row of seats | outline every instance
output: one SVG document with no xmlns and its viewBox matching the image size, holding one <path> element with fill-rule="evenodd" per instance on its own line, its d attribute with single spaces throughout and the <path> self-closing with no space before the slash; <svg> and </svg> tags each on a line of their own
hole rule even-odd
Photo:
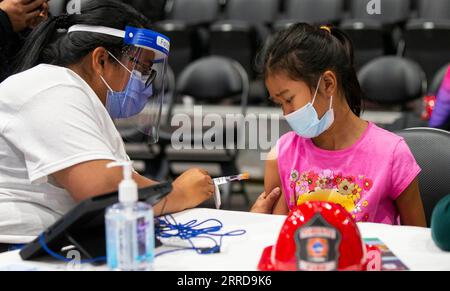
<svg viewBox="0 0 450 291">
<path fill-rule="evenodd" d="M 381 0 L 381 15 L 368 15 L 367 10 L 368 0 L 351 0 L 349 16 L 338 24 L 345 14 L 342 9 L 346 1 L 332 0 L 284 0 L 285 14 L 279 15 L 280 0 L 228 0 L 223 13 L 220 15 L 219 0 L 173 0 L 168 9 L 167 19 L 156 24 L 156 28 L 172 37 L 172 51 L 170 61 L 176 75 L 192 61 L 200 57 L 210 55 L 223 55 L 239 61 L 254 79 L 257 75 L 254 69 L 255 56 L 262 45 L 275 31 L 285 28 L 295 22 L 302 21 L 314 23 L 323 23 L 334 22 L 347 32 L 353 40 L 355 48 L 355 62 L 357 69 L 375 57 L 394 54 L 408 57 L 419 62 L 429 78 L 440 67 L 450 60 L 450 17 L 450 0 L 419 1 L 403 0 Z M 418 12 L 412 13 L 410 9 L 414 1 Z M 415 20 L 407 21 L 412 15 L 416 16 Z"/>
<path fill-rule="evenodd" d="M 191 62 L 201 57 L 211 55 L 222 55 L 238 61 L 246 70 L 252 80 L 258 79 L 258 75 L 254 68 L 255 57 L 263 45 L 277 30 L 285 28 L 295 22 L 304 21 L 315 23 L 323 23 L 332 22 L 347 32 L 353 40 L 355 51 L 355 65 L 358 70 L 372 59 L 385 55 L 395 55 L 407 57 L 419 63 L 424 70 L 429 82 L 437 70 L 450 61 L 450 0 L 380 0 L 381 14 L 369 15 L 366 8 L 370 0 L 161 0 L 148 2 L 144 0 L 131 0 L 127 2 L 146 14 L 151 10 L 165 6 L 165 14 L 153 19 L 162 18 L 166 19 L 155 24 L 156 28 L 170 37 L 173 42 L 169 62 L 176 76 Z M 252 83 L 250 94 L 252 100 L 264 99 L 267 93 L 259 80 Z M 65 0 L 55 0 L 50 2 L 51 9 L 56 7 Z M 56 15 L 58 9 L 52 9 Z"/>
<path fill-rule="evenodd" d="M 179 97 L 188 96 L 193 97 L 195 102 L 218 104 L 222 102 L 229 104 L 242 104 L 244 114 L 248 103 L 249 91 L 249 79 L 243 67 L 237 61 L 219 56 L 211 56 L 196 60 L 185 68 L 176 79 L 171 69 L 168 69 L 169 81 L 166 89 L 169 103 L 173 104 L 181 101 Z M 402 105 L 428 95 L 436 95 L 443 81 L 445 74 L 450 66 L 450 62 L 435 72 L 431 82 L 427 82 L 425 74 L 421 66 L 416 62 L 406 58 L 394 56 L 384 56 L 373 60 L 361 68 L 358 72 L 358 78 L 365 94 L 364 99 L 383 105 Z"/>
<path fill-rule="evenodd" d="M 355 19 L 369 19 L 389 23 L 405 21 L 409 18 L 438 19 L 450 19 L 450 1 L 442 0 L 379 0 L 381 13 L 371 15 L 368 6 L 377 1 L 365 0 L 167 0 L 165 17 L 169 19 L 186 21 L 190 24 L 211 23 L 219 19 L 236 20 L 242 20 L 256 24 L 263 23 L 275 23 L 276 21 L 289 19 L 294 21 L 321 22 L 337 22 L 348 18 Z"/>
</svg>

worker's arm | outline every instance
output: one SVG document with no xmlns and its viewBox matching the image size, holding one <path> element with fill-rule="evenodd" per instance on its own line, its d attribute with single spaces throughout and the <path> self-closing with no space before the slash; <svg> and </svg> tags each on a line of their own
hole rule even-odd
<svg viewBox="0 0 450 291">
<path fill-rule="evenodd" d="M 112 161 L 106 160 L 97 160 L 78 164 L 55 173 L 53 175 L 57 183 L 68 191 L 77 202 L 81 201 L 88 198 L 116 191 L 123 178 L 123 172 L 120 167 L 110 168 L 105 167 Z M 173 182 L 173 191 L 164 199 L 154 207 L 155 215 L 166 213 L 178 212 L 186 209 L 195 207 L 211 197 L 214 192 L 214 188 L 213 183 L 207 172 L 199 169 L 191 169 L 183 174 Z M 133 177 L 139 188 L 147 187 L 158 183 L 135 173 L 134 172 Z"/>
</svg>

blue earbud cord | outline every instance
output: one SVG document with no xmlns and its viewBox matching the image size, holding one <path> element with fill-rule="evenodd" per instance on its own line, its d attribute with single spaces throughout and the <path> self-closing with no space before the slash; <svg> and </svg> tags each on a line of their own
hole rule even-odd
<svg viewBox="0 0 450 291">
<path fill-rule="evenodd" d="M 192 247 L 180 248 L 166 251 L 156 254 L 155 257 L 174 252 L 191 250 L 195 251 L 199 254 L 210 254 L 219 252 L 222 245 L 223 237 L 241 236 L 245 234 L 246 230 L 236 230 L 221 234 L 216 232 L 220 231 L 223 227 L 223 223 L 216 219 L 209 219 L 199 223 L 197 220 L 192 220 L 184 224 L 178 223 L 172 215 L 168 215 L 157 219 L 159 224 L 156 230 L 156 236 L 163 238 L 179 237 L 180 238 L 187 241 Z M 51 250 L 46 244 L 44 235 L 42 233 L 39 237 L 39 241 L 43 249 L 53 258 L 66 262 L 70 262 L 74 259 L 67 258 Z M 208 248 L 199 248 L 195 246 L 191 239 L 194 238 L 202 238 L 209 239 L 214 242 L 215 246 Z M 88 259 L 79 261 L 82 264 L 86 264 L 106 261 L 106 257 L 97 257 L 99 258 Z M 210 222 L 214 222 L 218 225 L 201 228 L 198 228 Z M 213 238 L 214 237 L 219 237 L 219 243 Z"/>
<path fill-rule="evenodd" d="M 178 223 L 172 215 L 167 215 L 162 218 L 157 219 L 159 224 L 156 230 L 156 234 L 158 237 L 165 238 L 178 237 L 188 242 L 192 247 L 181 248 L 166 251 L 156 254 L 155 257 L 174 252 L 190 250 L 195 251 L 199 254 L 210 254 L 219 252 L 222 245 L 223 237 L 240 236 L 245 234 L 246 230 L 236 230 L 221 234 L 216 232 L 220 231 L 223 227 L 223 223 L 216 219 L 209 219 L 199 223 L 197 220 L 192 220 L 184 224 Z M 203 238 L 212 240 L 216 246 L 209 248 L 197 248 L 192 241 L 193 238 Z M 217 225 L 200 228 L 202 226 L 210 222 L 218 223 Z M 212 237 L 219 237 L 219 243 Z"/>
</svg>

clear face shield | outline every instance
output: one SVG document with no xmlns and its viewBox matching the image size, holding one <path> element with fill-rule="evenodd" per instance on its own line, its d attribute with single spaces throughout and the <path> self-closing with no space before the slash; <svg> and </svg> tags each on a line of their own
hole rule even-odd
<svg viewBox="0 0 450 291">
<path fill-rule="evenodd" d="M 119 130 L 144 134 L 148 137 L 148 143 L 156 143 L 159 138 L 159 131 L 162 109 L 164 103 L 167 60 L 169 52 L 170 42 L 166 36 L 147 29 L 128 27 L 124 31 L 103 27 L 76 25 L 69 29 L 69 31 L 88 31 L 106 34 L 124 38 L 124 43 L 128 46 L 118 55 L 114 55 L 109 51 L 110 57 L 116 61 L 119 67 L 117 71 L 119 72 L 112 85 L 108 82 L 100 75 L 108 90 L 106 101 L 106 108 Z"/>
</svg>

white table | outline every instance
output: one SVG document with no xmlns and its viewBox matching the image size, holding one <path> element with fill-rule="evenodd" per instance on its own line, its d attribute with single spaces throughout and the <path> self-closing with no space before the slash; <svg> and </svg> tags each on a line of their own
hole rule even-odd
<svg viewBox="0 0 450 291">
<path fill-rule="evenodd" d="M 187 222 L 193 219 L 201 221 L 211 218 L 219 219 L 224 225 L 223 232 L 239 229 L 245 229 L 248 233 L 239 237 L 225 237 L 223 243 L 221 254 L 205 255 L 199 255 L 192 251 L 185 251 L 162 255 L 155 260 L 155 270 L 171 270 L 186 271 L 190 270 L 209 271 L 217 270 L 234 271 L 249 271 L 256 270 L 263 249 L 267 246 L 275 243 L 281 226 L 285 220 L 285 216 L 264 215 L 242 212 L 226 211 L 207 209 L 194 209 L 173 215 L 179 223 Z M 386 225 L 367 223 L 359 223 L 359 227 L 363 237 L 370 238 L 376 237 L 380 239 L 412 270 L 450 270 L 450 253 L 446 253 L 437 248 L 432 241 L 430 229 L 424 228 Z M 0 255 L 0 268 L 26 269 L 31 268 L 36 268 L 40 270 L 71 270 L 78 268 L 68 264 L 50 261 L 36 262 L 22 262 L 17 251 Z M 82 265 L 81 270 L 105 270 L 106 267 L 94 267 L 90 265 Z M 166 247 L 159 247 L 155 253 L 170 249 Z"/>
</svg>

